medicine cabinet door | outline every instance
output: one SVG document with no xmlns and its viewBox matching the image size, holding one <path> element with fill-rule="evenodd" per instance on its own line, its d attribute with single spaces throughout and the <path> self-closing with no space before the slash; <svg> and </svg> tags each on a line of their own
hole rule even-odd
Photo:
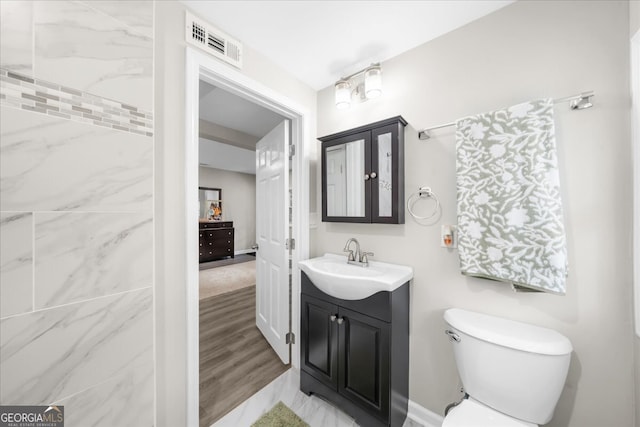
<svg viewBox="0 0 640 427">
<path fill-rule="evenodd" d="M 385 223 L 400 224 L 404 222 L 404 152 L 399 149 L 403 146 L 398 124 L 393 124 L 372 129 L 372 153 L 371 168 L 369 172 L 371 184 L 372 223 Z"/>
<path fill-rule="evenodd" d="M 366 173 L 368 162 L 371 156 L 371 132 L 362 132 L 323 143 L 322 148 L 322 158 L 323 180 L 322 184 L 323 210 L 323 221 L 336 222 L 371 222 L 371 208 L 369 204 L 371 188 L 369 175 Z"/>
</svg>

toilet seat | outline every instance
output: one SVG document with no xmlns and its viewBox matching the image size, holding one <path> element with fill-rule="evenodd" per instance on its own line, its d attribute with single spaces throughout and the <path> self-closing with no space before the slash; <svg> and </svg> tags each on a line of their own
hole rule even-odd
<svg viewBox="0 0 640 427">
<path fill-rule="evenodd" d="M 464 400 L 458 405 L 450 410 L 443 422 L 442 427 L 538 427 L 538 425 L 513 418 L 492 409 L 470 398 Z"/>
</svg>

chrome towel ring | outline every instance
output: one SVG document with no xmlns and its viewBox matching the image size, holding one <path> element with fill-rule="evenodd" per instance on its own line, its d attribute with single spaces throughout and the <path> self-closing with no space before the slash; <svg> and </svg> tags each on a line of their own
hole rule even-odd
<svg viewBox="0 0 640 427">
<path fill-rule="evenodd" d="M 411 194 L 407 201 L 407 209 L 412 217 L 418 220 L 425 220 L 433 218 L 439 211 L 440 207 L 440 203 L 437 197 L 430 187 L 420 187 L 416 193 Z M 425 198 L 432 198 L 436 203 L 435 207 L 433 211 L 430 215 L 424 216 L 417 215 L 413 210 L 413 205 L 419 200 Z"/>
</svg>

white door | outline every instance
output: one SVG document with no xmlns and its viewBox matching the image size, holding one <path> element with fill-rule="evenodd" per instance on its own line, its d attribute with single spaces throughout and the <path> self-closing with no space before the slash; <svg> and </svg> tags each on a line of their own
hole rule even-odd
<svg viewBox="0 0 640 427">
<path fill-rule="evenodd" d="M 258 247 L 256 254 L 256 325 L 284 363 L 289 363 L 289 345 L 285 341 L 285 334 L 289 332 L 290 318 L 289 291 L 289 258 L 286 243 L 289 233 L 288 191 L 289 187 L 289 158 L 288 154 L 289 134 L 289 120 L 284 120 L 257 143 L 256 150 L 256 240 Z"/>
</svg>

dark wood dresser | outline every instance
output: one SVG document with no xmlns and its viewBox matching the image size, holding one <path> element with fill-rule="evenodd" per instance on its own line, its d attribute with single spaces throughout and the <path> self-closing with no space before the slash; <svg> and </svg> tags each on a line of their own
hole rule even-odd
<svg viewBox="0 0 640 427">
<path fill-rule="evenodd" d="M 207 222 L 199 222 L 199 263 L 206 262 L 226 257 L 234 257 L 234 230 L 232 221 L 211 221 Z"/>
</svg>

